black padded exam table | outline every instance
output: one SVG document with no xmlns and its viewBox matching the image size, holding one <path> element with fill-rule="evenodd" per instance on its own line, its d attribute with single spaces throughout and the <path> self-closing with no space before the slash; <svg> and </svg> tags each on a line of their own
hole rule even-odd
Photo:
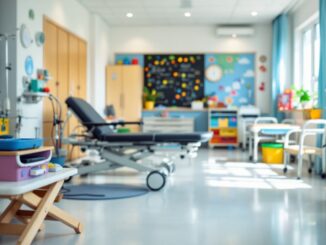
<svg viewBox="0 0 326 245">
<path fill-rule="evenodd" d="M 141 171 L 149 172 L 147 179 L 147 185 L 150 190 L 158 190 L 164 187 L 166 177 L 169 173 L 173 172 L 175 168 L 174 164 L 171 160 L 162 162 L 159 169 L 146 166 L 138 162 L 155 153 L 157 146 L 176 145 L 179 147 L 181 156 L 194 155 L 202 143 L 209 141 L 212 136 L 210 132 L 196 133 L 122 133 L 124 134 L 115 133 L 114 129 L 118 126 L 135 125 L 141 125 L 143 122 L 117 122 L 109 123 L 104 120 L 89 103 L 82 99 L 74 97 L 69 97 L 66 101 L 67 106 L 77 117 L 86 129 L 86 134 L 81 137 L 69 136 L 69 143 L 76 146 L 79 146 L 85 149 L 95 149 L 99 151 L 102 158 L 106 160 L 106 164 L 84 164 L 85 166 L 79 170 L 79 174 L 86 174 L 92 172 L 126 166 Z M 135 149 L 135 154 L 125 154 L 126 149 Z"/>
</svg>

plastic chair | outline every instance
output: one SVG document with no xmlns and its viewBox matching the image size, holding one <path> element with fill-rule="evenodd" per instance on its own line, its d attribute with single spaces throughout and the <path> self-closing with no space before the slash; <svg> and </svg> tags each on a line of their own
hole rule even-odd
<svg viewBox="0 0 326 245">
<path fill-rule="evenodd" d="M 247 118 L 242 120 L 242 131 L 241 129 L 242 137 L 242 149 L 244 152 L 247 148 L 248 141 L 249 143 L 250 141 L 250 133 L 249 128 L 254 124 L 255 118 Z"/>
<path fill-rule="evenodd" d="M 325 151 L 324 147 L 326 143 L 325 135 L 326 125 L 326 120 L 309 120 L 303 125 L 302 129 L 292 130 L 287 133 L 285 137 L 284 150 L 284 167 L 283 172 L 286 173 L 288 169 L 287 168 L 289 161 L 291 155 L 296 155 L 298 161 L 297 178 L 300 179 L 302 175 L 302 167 L 305 154 L 309 156 L 310 164 L 309 173 L 311 173 L 313 165 L 312 160 L 312 156 L 321 157 L 322 161 L 322 178 L 326 178 L 326 170 Z M 319 135 L 323 136 L 322 137 L 322 146 L 317 146 L 305 145 L 305 141 L 307 137 L 315 136 L 314 137 Z M 300 138 L 298 144 L 291 144 L 290 140 L 290 136 L 296 133 L 300 133 Z"/>
</svg>

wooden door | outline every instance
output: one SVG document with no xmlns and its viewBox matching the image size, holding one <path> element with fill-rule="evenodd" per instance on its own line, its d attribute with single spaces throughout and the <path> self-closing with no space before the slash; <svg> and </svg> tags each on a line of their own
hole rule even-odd
<svg viewBox="0 0 326 245">
<path fill-rule="evenodd" d="M 123 118 L 123 114 L 122 105 L 123 103 L 122 98 L 123 100 L 122 93 L 123 84 L 122 71 L 122 66 L 116 65 L 118 66 L 107 66 L 106 73 L 106 105 L 110 105 L 112 104 L 114 106 L 117 118 Z"/>
<path fill-rule="evenodd" d="M 69 35 L 67 32 L 61 29 L 58 29 L 58 73 L 56 85 L 57 85 L 57 90 L 58 92 L 57 97 L 60 102 L 62 110 L 61 115 L 62 113 L 61 118 L 62 120 L 66 120 L 67 114 L 67 107 L 65 103 L 65 101 L 68 96 L 68 88 L 69 82 L 68 84 L 69 74 L 69 42 L 68 44 Z M 68 137 L 68 127 L 65 127 L 64 132 L 64 137 Z M 66 151 L 69 148 L 65 147 Z"/>
<path fill-rule="evenodd" d="M 62 119 L 67 120 L 67 108 L 65 102 L 68 96 L 74 96 L 86 99 L 87 69 L 87 42 L 79 38 L 67 30 L 57 25 L 53 22 L 46 18 L 44 18 L 44 31 L 47 38 L 44 47 L 44 67 L 49 70 L 52 79 L 48 84 L 53 95 L 57 97 L 60 102 L 62 109 Z M 52 145 L 51 141 L 53 124 L 53 116 L 52 107 L 48 100 L 45 100 L 44 105 L 44 113 L 43 134 L 46 139 L 47 137 L 46 145 Z M 77 119 L 72 115 L 65 129 L 64 136 L 67 136 L 74 132 L 78 125 Z M 74 159 L 80 156 L 78 148 L 73 153 L 68 155 L 68 159 Z M 70 153 L 71 147 L 67 148 Z M 75 133 L 81 132 L 76 130 Z"/>
<path fill-rule="evenodd" d="M 122 70 L 123 78 L 122 100 L 123 116 L 124 121 L 141 121 L 142 102 L 143 80 L 143 76 L 142 67 L 133 65 L 131 66 L 123 66 Z M 139 131 L 139 126 L 131 126 L 132 131 Z"/>
<path fill-rule="evenodd" d="M 77 93 L 78 97 L 86 99 L 87 95 L 87 48 L 87 44 L 84 40 L 79 40 L 78 43 L 78 62 L 79 60 L 78 67 L 78 74 L 79 76 L 77 88 Z M 81 152 L 81 151 L 77 149 L 79 153 L 75 153 L 75 156 L 82 157 L 86 155 Z M 82 134 L 83 133 L 83 129 L 81 127 L 78 131 L 78 133 Z"/>
<path fill-rule="evenodd" d="M 56 84 L 57 80 L 57 76 L 58 66 L 57 68 L 58 60 L 57 61 L 58 54 L 58 47 L 57 43 L 58 37 L 58 30 L 56 26 L 48 21 L 44 21 L 44 32 L 47 39 L 44 45 L 44 65 L 48 70 L 51 78 L 48 82 L 46 86 L 50 88 L 51 93 L 56 97 L 58 93 Z M 43 133 L 44 141 L 45 145 L 50 146 L 48 145 L 53 145 L 52 141 L 53 123 L 53 110 L 49 99 L 45 99 L 43 103 Z"/>
</svg>

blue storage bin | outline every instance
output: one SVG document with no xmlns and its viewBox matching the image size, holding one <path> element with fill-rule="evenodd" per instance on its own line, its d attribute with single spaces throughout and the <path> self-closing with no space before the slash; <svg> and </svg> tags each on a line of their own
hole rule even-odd
<svg viewBox="0 0 326 245">
<path fill-rule="evenodd" d="M 33 149 L 41 147 L 43 144 L 43 139 L 36 139 L 22 138 L 20 139 L 14 138 L 10 136 L 4 136 L 0 137 L 0 151 L 15 151 L 22 150 Z"/>
<path fill-rule="evenodd" d="M 229 120 L 229 127 L 237 127 L 237 118 L 235 117 L 231 117 Z"/>
</svg>

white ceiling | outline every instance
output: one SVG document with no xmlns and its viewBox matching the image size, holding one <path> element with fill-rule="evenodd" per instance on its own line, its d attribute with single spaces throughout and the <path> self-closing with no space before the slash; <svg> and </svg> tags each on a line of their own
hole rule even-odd
<svg viewBox="0 0 326 245">
<path fill-rule="evenodd" d="M 149 25 L 201 25 L 224 24 L 251 24 L 265 22 L 269 22 L 284 10 L 297 1 L 295 0 L 78 0 L 90 11 L 99 15 L 111 26 Z M 134 14 L 134 18 L 125 18 L 128 11 Z M 193 15 L 189 18 L 183 17 L 187 10 Z M 251 17 L 251 11 L 258 11 L 258 17 Z"/>
</svg>

